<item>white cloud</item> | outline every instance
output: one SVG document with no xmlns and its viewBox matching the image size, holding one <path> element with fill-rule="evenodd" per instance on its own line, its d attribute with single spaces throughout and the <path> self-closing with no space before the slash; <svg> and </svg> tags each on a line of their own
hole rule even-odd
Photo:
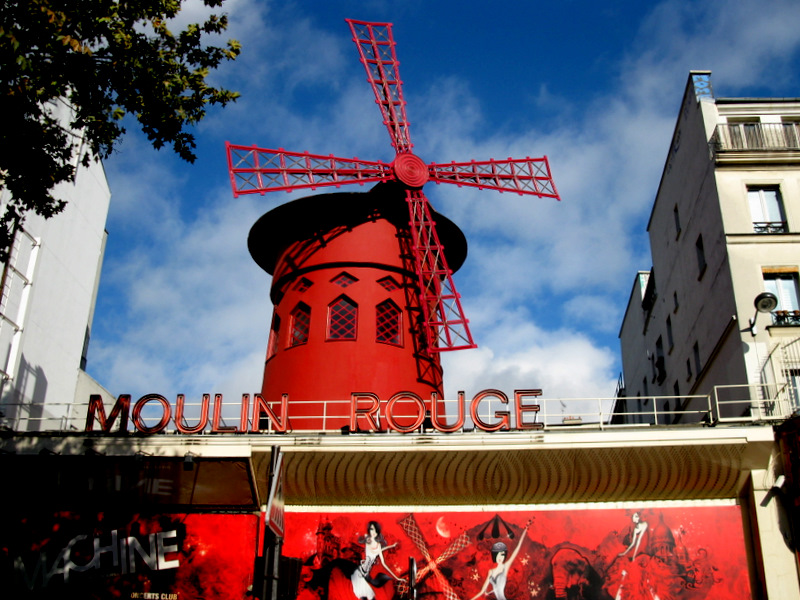
<svg viewBox="0 0 800 600">
<path fill-rule="evenodd" d="M 448 399 L 454 398 L 458 390 L 465 390 L 469 398 L 482 389 L 498 388 L 510 395 L 516 389 L 542 388 L 545 398 L 607 398 L 613 396 L 616 377 L 610 375 L 615 358 L 610 350 L 597 347 L 588 337 L 570 330 L 546 331 L 531 324 L 517 322 L 512 319 L 496 324 L 485 345 L 477 350 L 464 351 L 459 357 L 444 356 L 444 361 L 447 377 L 445 394 Z"/>
<path fill-rule="evenodd" d="M 171 224 L 168 236 L 158 219 L 143 219 L 140 228 L 141 243 L 123 253 L 123 257 L 105 266 L 104 283 L 114 290 L 103 302 L 121 304 L 115 322 L 101 324 L 107 333 L 93 342 L 90 357 L 90 370 L 105 374 L 115 393 L 214 393 L 224 391 L 219 388 L 244 363 L 251 365 L 250 375 L 241 385 L 225 392 L 252 393 L 260 389 L 263 354 L 260 363 L 253 361 L 254 348 L 265 345 L 271 307 L 267 294 L 269 277 L 248 258 L 245 241 L 250 226 L 263 211 L 252 198 L 231 199 L 229 190 L 219 188 L 208 192 L 214 201 L 196 219 Z"/>
</svg>

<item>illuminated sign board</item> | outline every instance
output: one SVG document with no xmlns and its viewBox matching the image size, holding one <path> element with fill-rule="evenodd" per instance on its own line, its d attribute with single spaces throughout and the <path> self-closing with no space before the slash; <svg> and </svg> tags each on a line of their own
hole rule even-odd
<svg viewBox="0 0 800 600">
<path fill-rule="evenodd" d="M 457 413 L 454 422 L 447 422 L 448 417 L 443 414 L 445 402 L 434 395 L 427 404 L 420 396 L 411 392 L 398 392 L 384 402 L 374 393 L 353 393 L 350 398 L 348 426 L 350 430 L 365 433 L 380 431 L 384 422 L 388 429 L 402 434 L 417 431 L 425 424 L 436 431 L 447 433 L 463 429 L 465 422 L 465 408 L 468 404 L 470 419 L 477 429 L 487 432 L 506 430 L 540 430 L 544 426 L 536 420 L 541 407 L 529 400 L 542 395 L 541 389 L 514 390 L 513 399 L 500 390 L 488 389 L 480 392 L 468 403 L 463 392 L 458 392 Z M 133 403 L 130 395 L 120 395 L 108 414 L 101 395 L 92 394 L 90 398 L 84 431 L 93 431 L 96 421 L 103 432 L 110 432 L 115 423 L 119 420 L 119 431 L 127 431 L 129 420 L 136 430 L 143 433 L 157 433 L 163 431 L 172 423 L 177 433 L 190 434 L 200 433 L 210 426 L 212 433 L 257 433 L 262 431 L 262 423 L 268 423 L 270 431 L 283 433 L 291 431 L 288 393 L 283 395 L 277 412 L 259 393 L 253 396 L 252 409 L 249 394 L 242 394 L 238 425 L 222 425 L 221 418 L 223 399 L 222 394 L 216 394 L 212 405 L 209 394 L 204 394 L 197 423 L 191 426 L 184 424 L 185 396 L 179 394 L 173 407 L 164 395 L 146 394 Z M 510 409 L 497 410 L 494 414 L 495 422 L 487 423 L 480 415 L 481 404 L 490 402 L 511 405 Z M 160 411 L 160 420 L 154 425 L 147 425 L 142 414 L 146 407 Z M 411 423 L 401 422 L 411 414 Z M 413 407 L 412 413 L 408 413 L 408 405 Z M 324 407 L 326 401 L 320 401 L 319 406 Z M 402 403 L 403 411 L 397 408 Z"/>
</svg>

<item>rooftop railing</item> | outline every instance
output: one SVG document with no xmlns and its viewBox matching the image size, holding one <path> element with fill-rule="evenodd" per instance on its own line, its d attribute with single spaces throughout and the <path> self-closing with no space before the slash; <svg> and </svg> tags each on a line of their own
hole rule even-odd
<svg viewBox="0 0 800 600">
<path fill-rule="evenodd" d="M 716 425 L 773 424 L 800 414 L 800 390 L 787 384 L 717 385 L 709 395 L 657 396 L 558 399 L 541 397 L 524 401 L 527 407 L 538 405 L 538 411 L 525 411 L 525 428 L 518 427 L 513 397 L 505 404 L 498 398 L 483 398 L 475 410 L 481 426 L 471 420 L 469 399 L 463 407 L 464 415 L 463 425 L 457 430 L 464 433 L 479 432 L 508 419 L 507 430 L 538 428 L 543 431 L 607 430 L 640 427 L 699 427 Z M 6 404 L 1 407 L 0 430 L 7 434 L 37 432 L 64 433 L 76 434 L 85 431 L 88 404 L 72 403 L 44 407 Z M 322 431 L 366 432 L 368 423 L 360 418 L 355 431 L 350 431 L 350 399 L 315 402 L 318 413 L 293 416 L 290 407 L 289 433 L 310 433 Z M 229 434 L 275 433 L 274 425 L 266 419 L 254 425 L 251 415 L 242 416 L 242 401 L 224 401 L 220 403 L 218 424 Z M 164 405 L 156 403 L 143 406 L 137 418 L 147 428 L 155 428 L 165 417 Z M 458 400 L 439 400 L 445 411 L 437 419 L 445 427 L 458 421 Z M 201 402 L 184 404 L 182 423 L 186 428 L 195 427 L 200 421 Z M 419 432 L 434 433 L 436 429 L 428 416 L 419 428 Z M 383 402 L 374 417 L 382 424 L 386 422 L 386 406 Z M 410 411 L 395 419 L 399 424 L 414 423 L 414 417 Z M 174 423 L 170 420 L 159 434 L 178 433 Z M 142 433 L 129 418 L 126 432 Z M 269 403 L 274 413 L 280 415 L 280 402 Z M 211 418 L 199 434 L 211 434 Z M 110 433 L 117 433 L 120 424 L 118 419 Z M 94 422 L 94 431 L 100 430 L 100 423 Z M 112 407 L 107 405 L 106 411 L 109 415 Z"/>
</svg>

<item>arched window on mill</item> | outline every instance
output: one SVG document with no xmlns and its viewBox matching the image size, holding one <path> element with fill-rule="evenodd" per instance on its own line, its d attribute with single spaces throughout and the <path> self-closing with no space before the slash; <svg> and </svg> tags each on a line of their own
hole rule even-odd
<svg viewBox="0 0 800 600">
<path fill-rule="evenodd" d="M 273 313 L 273 317 L 269 337 L 267 351 L 267 360 L 273 356 L 277 352 L 280 328 L 280 318 L 277 314 Z"/>
<path fill-rule="evenodd" d="M 390 300 L 386 300 L 376 306 L 376 341 L 382 343 L 397 345 L 402 345 L 401 311 L 395 303 Z"/>
<path fill-rule="evenodd" d="M 289 347 L 297 346 L 308 342 L 310 328 L 311 310 L 309 306 L 302 302 L 299 302 L 292 312 L 291 316 L 289 340 Z"/>
<path fill-rule="evenodd" d="M 358 307 L 351 299 L 344 295 L 335 300 L 329 307 L 327 340 L 356 340 Z"/>
</svg>

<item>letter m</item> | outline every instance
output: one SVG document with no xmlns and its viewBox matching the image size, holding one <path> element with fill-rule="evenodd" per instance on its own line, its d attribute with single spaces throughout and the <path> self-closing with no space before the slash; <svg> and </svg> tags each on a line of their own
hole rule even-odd
<svg viewBox="0 0 800 600">
<path fill-rule="evenodd" d="M 120 424 L 119 431 L 127 431 L 131 400 L 131 396 L 127 394 L 120 395 L 117 400 L 110 414 L 106 417 L 102 396 L 98 394 L 92 394 L 90 397 L 85 427 L 86 433 L 93 430 L 96 415 L 100 423 L 101 428 L 103 432 L 110 432 L 111 428 L 118 417 L 120 417 Z"/>
</svg>

